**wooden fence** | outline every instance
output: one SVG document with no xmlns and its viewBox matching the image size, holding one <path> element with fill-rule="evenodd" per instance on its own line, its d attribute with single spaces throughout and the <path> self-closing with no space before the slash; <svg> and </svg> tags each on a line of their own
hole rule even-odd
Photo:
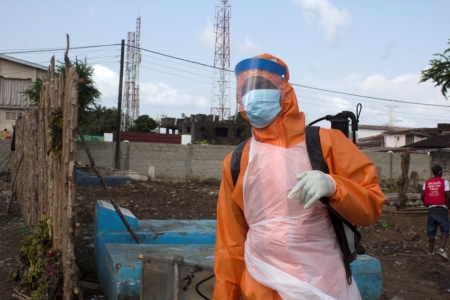
<svg viewBox="0 0 450 300">
<path fill-rule="evenodd" d="M 39 105 L 28 108 L 25 114 L 17 122 L 15 129 L 15 150 L 12 155 L 10 162 L 13 195 L 15 195 L 20 207 L 22 216 L 29 226 L 35 226 L 44 213 L 53 223 L 53 247 L 60 250 L 62 254 L 63 288 L 63 299 L 73 299 L 76 294 L 80 295 L 77 287 L 76 266 L 74 253 L 73 232 L 74 226 L 73 213 L 76 194 L 76 171 L 77 141 L 78 97 L 77 86 L 79 78 L 74 67 L 68 68 L 66 65 L 66 76 L 55 77 L 55 60 L 53 56 L 47 73 L 47 77 L 42 86 Z M 57 111 L 62 112 L 62 134 L 60 138 L 61 152 L 55 155 L 49 152 L 49 144 L 51 137 L 57 138 L 49 133 L 49 123 Z"/>
</svg>

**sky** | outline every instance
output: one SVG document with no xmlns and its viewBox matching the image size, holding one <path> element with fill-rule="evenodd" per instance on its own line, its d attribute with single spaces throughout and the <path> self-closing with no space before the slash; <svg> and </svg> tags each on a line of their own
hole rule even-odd
<svg viewBox="0 0 450 300">
<path fill-rule="evenodd" d="M 308 123 L 327 115 L 334 115 L 342 111 L 355 112 L 359 102 L 362 106 L 358 124 L 371 125 L 386 125 L 390 122 L 399 127 L 436 127 L 437 123 L 449 123 L 450 104 L 432 82 L 419 83 L 421 71 L 427 68 L 434 54 L 443 52 L 450 47 L 448 0 L 427 1 L 423 0 L 394 1 L 390 0 L 341 1 L 331 0 L 228 0 L 231 7 L 230 34 L 230 71 L 241 60 L 263 53 L 269 53 L 280 58 L 288 65 L 290 76 L 289 82 L 294 85 L 300 109 L 305 112 Z M 136 19 L 141 16 L 141 33 L 140 98 L 139 113 L 157 119 L 164 115 L 175 118 L 201 113 L 206 114 L 219 105 L 217 101 L 212 101 L 212 87 L 215 43 L 216 6 L 221 5 L 219 0 L 138 0 L 54 1 L 0 0 L 0 29 L 0 53 L 48 67 L 52 55 L 62 61 L 66 44 L 66 33 L 70 36 L 70 47 L 90 47 L 69 50 L 70 59 L 85 59 L 93 67 L 96 86 L 102 93 L 100 104 L 107 107 L 117 107 L 120 69 L 120 44 L 123 38 L 127 42 L 128 32 L 136 31 Z M 235 76 L 230 72 L 230 107 L 233 115 L 235 108 Z M 317 124 L 329 128 L 327 120 Z"/>
</svg>

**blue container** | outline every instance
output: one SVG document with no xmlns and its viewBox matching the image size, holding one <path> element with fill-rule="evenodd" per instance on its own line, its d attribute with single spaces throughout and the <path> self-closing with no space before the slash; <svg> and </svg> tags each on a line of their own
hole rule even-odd
<svg viewBox="0 0 450 300">
<path fill-rule="evenodd" d="M 121 208 L 123 214 L 143 244 L 136 244 L 112 206 L 107 201 L 98 201 L 96 205 L 94 225 L 94 249 L 96 258 L 98 277 L 100 281 L 100 287 L 108 299 L 140 299 L 142 262 L 138 257 L 141 253 L 147 255 L 153 251 L 155 252 L 162 247 L 169 247 L 167 255 L 186 255 L 190 251 L 202 253 L 210 251 L 210 255 L 204 255 L 204 260 L 197 263 L 213 268 L 213 261 L 216 224 L 216 220 L 138 220 L 129 210 Z M 360 291 L 363 300 L 380 300 L 382 290 L 382 281 L 381 264 L 377 259 L 367 255 L 360 255 L 357 260 L 351 263 L 351 268 L 354 279 Z"/>
<path fill-rule="evenodd" d="M 381 265 L 379 260 L 373 257 L 366 255 L 358 255 L 357 260 L 353 261 L 350 265 L 354 279 L 360 291 L 363 300 L 377 300 L 381 299 L 382 289 L 382 278 Z"/>
<path fill-rule="evenodd" d="M 213 245 L 215 242 L 216 220 L 139 220 L 127 209 L 120 208 L 131 227 L 135 232 L 142 244 L 169 244 L 174 245 L 185 244 L 206 244 Z M 100 287 L 105 292 L 109 290 L 108 275 L 108 264 L 117 264 L 109 259 L 105 259 L 109 256 L 105 251 L 107 245 L 112 244 L 120 244 L 127 245 L 129 250 L 134 246 L 138 246 L 110 203 L 102 200 L 96 202 L 94 225 L 94 250 L 97 268 L 97 273 L 100 283 Z M 134 279 L 130 279 L 132 283 Z"/>
<path fill-rule="evenodd" d="M 213 269 L 214 245 L 168 245 L 162 244 L 147 245 L 115 244 L 109 243 L 105 245 L 104 255 L 102 263 L 105 267 L 99 277 L 101 284 L 101 288 L 107 299 L 140 299 L 140 295 L 142 279 L 142 262 L 138 257 L 143 254 L 149 256 L 159 257 L 163 251 L 169 257 L 179 255 L 192 262 L 196 262 L 204 268 L 209 273 L 204 276 L 209 275 Z M 376 259 L 367 255 L 360 255 L 356 261 L 352 262 L 351 267 L 354 279 L 360 291 L 363 300 L 377 300 L 381 299 L 382 286 L 380 262 Z M 165 292 L 173 282 L 169 282 L 161 286 L 161 293 Z M 192 290 L 191 295 L 195 294 Z"/>
<path fill-rule="evenodd" d="M 101 182 L 97 176 L 90 176 L 83 173 L 77 170 L 76 172 L 76 176 L 77 186 L 102 186 Z M 133 179 L 128 177 L 112 176 L 103 176 L 103 179 L 108 187 L 113 187 L 123 182 L 133 182 Z"/>
<path fill-rule="evenodd" d="M 185 262 L 202 265 L 201 272 L 196 273 L 189 283 L 180 279 L 180 293 L 184 296 L 177 299 L 201 299 L 195 291 L 196 282 L 207 277 L 213 273 L 214 245 L 145 245 L 105 244 L 105 251 L 104 262 L 107 272 L 102 272 L 102 278 L 98 278 L 104 283 L 101 288 L 107 299 L 130 300 L 139 300 L 141 292 L 143 261 L 139 259 L 139 255 L 149 255 L 156 258 L 167 257 L 171 257 L 175 254 L 183 257 Z M 161 289 L 161 295 L 168 289 L 173 288 L 173 280 L 169 280 L 163 283 L 158 289 Z M 182 274 L 187 268 L 180 264 L 180 275 L 183 279 L 186 274 Z M 208 284 L 210 285 L 214 283 L 214 277 Z M 201 287 L 203 292 L 205 287 Z M 166 299 L 174 299 L 172 297 Z"/>
</svg>

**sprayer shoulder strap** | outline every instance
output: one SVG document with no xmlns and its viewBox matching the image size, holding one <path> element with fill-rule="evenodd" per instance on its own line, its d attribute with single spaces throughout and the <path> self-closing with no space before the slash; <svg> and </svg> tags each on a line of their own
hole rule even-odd
<svg viewBox="0 0 450 300">
<path fill-rule="evenodd" d="M 245 148 L 245 146 L 250 139 L 250 137 L 242 142 L 237 146 L 233 152 L 231 159 L 231 173 L 233 182 L 233 186 L 235 186 L 237 182 L 239 176 L 240 170 L 240 166 L 243 149 Z"/>
<path fill-rule="evenodd" d="M 360 244 L 361 235 L 354 226 L 345 219 L 337 212 L 333 209 L 329 203 L 329 198 L 321 198 L 320 202 L 326 206 L 335 231 L 337 240 L 342 253 L 348 283 L 351 284 L 352 279 L 352 275 L 350 267 L 350 263 L 356 258 L 356 253 L 351 252 L 344 226 L 348 227 L 353 232 L 354 236 L 353 241 L 356 249 Z M 305 130 L 305 138 L 308 155 L 313 169 L 315 170 L 319 170 L 327 174 L 329 173 L 329 169 L 323 157 L 320 140 L 320 135 L 319 133 L 320 127 L 314 126 L 307 126 Z"/>
</svg>

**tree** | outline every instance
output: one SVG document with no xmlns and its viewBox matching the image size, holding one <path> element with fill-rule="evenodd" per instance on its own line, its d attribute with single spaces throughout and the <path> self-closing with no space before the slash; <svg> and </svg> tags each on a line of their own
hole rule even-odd
<svg viewBox="0 0 450 300">
<path fill-rule="evenodd" d="M 98 101 L 101 95 L 100 91 L 95 86 L 92 78 L 94 70 L 91 66 L 89 66 L 86 60 L 81 61 L 76 58 L 74 62 L 71 62 L 71 66 L 74 66 L 79 76 L 78 87 L 79 113 L 79 122 L 81 128 L 89 121 L 88 113 Z M 40 100 L 40 93 L 43 81 L 42 79 L 38 79 L 32 83 L 29 89 L 23 92 L 24 97 L 28 97 L 31 105 L 38 105 Z M 66 67 L 64 62 L 57 62 L 60 64 L 56 68 L 56 74 L 57 78 L 61 74 L 65 74 Z"/>
<path fill-rule="evenodd" d="M 117 108 L 107 108 L 103 106 L 95 104 L 93 109 L 87 110 L 87 117 L 85 122 L 80 125 L 84 134 L 89 135 L 102 136 L 105 132 L 109 132 L 116 131 L 117 127 Z"/>
<path fill-rule="evenodd" d="M 94 82 L 92 77 L 94 71 L 93 67 L 89 66 L 85 58 L 84 62 L 76 58 L 75 61 L 70 63 L 70 65 L 75 67 L 79 77 L 78 88 L 79 112 L 79 123 L 84 123 L 88 121 L 87 116 L 89 110 L 93 108 L 92 105 L 95 105 L 100 98 L 101 92 L 95 87 Z M 58 74 L 65 74 L 66 67 L 64 63 L 60 62 L 60 63 L 56 68 Z"/>
<path fill-rule="evenodd" d="M 134 124 L 129 128 L 129 131 L 136 132 L 150 132 L 158 127 L 158 123 L 153 119 L 147 115 L 142 115 L 140 116 L 134 120 Z"/>
<path fill-rule="evenodd" d="M 435 54 L 433 55 L 439 57 L 439 59 L 434 59 L 430 60 L 430 66 L 426 69 L 421 71 L 421 78 L 420 82 L 424 82 L 430 80 L 434 82 L 436 86 L 441 86 L 441 92 L 444 97 L 448 100 L 447 91 L 450 87 L 450 55 L 446 56 L 447 53 L 450 53 L 450 48 L 449 48 L 442 53 L 444 54 Z M 450 39 L 448 43 L 450 45 Z"/>
<path fill-rule="evenodd" d="M 42 88 L 43 79 L 39 78 L 36 78 L 35 82 L 33 82 L 30 86 L 30 88 L 20 93 L 22 93 L 24 98 L 25 96 L 27 101 L 28 99 L 30 106 L 35 106 L 39 104 L 40 94 L 41 86 Z"/>
<path fill-rule="evenodd" d="M 246 120 L 242 117 L 242 116 L 240 112 L 238 112 L 237 115 L 233 115 L 228 118 L 231 120 L 235 120 L 235 123 L 244 123 L 248 121 Z M 236 121 L 235 119 L 236 116 Z"/>
</svg>

